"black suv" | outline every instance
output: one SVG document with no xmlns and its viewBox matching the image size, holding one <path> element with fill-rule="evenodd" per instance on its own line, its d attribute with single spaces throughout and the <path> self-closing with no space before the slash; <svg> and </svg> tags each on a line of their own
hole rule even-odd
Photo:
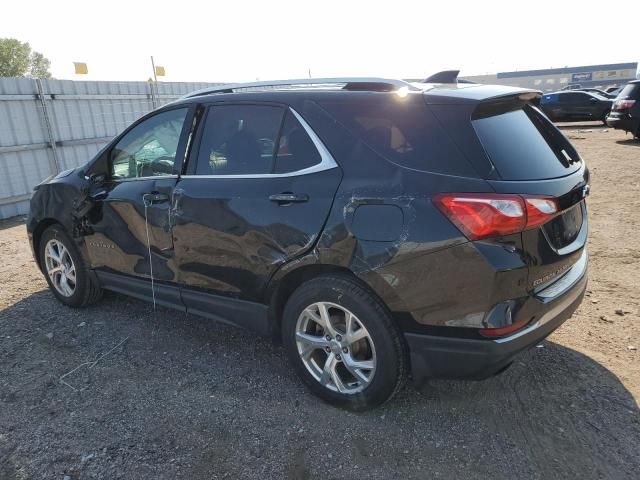
<svg viewBox="0 0 640 480">
<path fill-rule="evenodd" d="M 295 370 L 312 391 L 327 401 L 359 410 L 382 403 L 396 392 L 410 373 L 417 382 L 430 377 L 483 379 L 508 367 L 516 354 L 540 342 L 569 317 L 581 301 L 587 284 L 586 209 L 589 175 L 583 160 L 563 135 L 536 107 L 540 92 L 509 87 L 463 84 L 440 85 L 380 79 L 319 79 L 232 85 L 198 92 L 155 111 L 137 121 L 84 166 L 60 174 L 35 188 L 27 227 L 36 260 L 55 295 L 64 304 L 78 308 L 98 299 L 103 288 L 246 328 L 258 334 L 280 338 Z"/>
<path fill-rule="evenodd" d="M 593 121 L 597 120 L 605 122 L 612 106 L 613 100 L 591 92 L 576 90 L 562 91 L 544 94 L 540 100 L 540 109 L 553 121 L 563 121 L 567 122 L 578 121 Z"/>
<path fill-rule="evenodd" d="M 607 118 L 607 125 L 616 129 L 620 129 L 633 134 L 638 139 L 640 139 L 640 79 L 629 83 L 625 86 L 615 99 L 611 112 Z"/>
</svg>

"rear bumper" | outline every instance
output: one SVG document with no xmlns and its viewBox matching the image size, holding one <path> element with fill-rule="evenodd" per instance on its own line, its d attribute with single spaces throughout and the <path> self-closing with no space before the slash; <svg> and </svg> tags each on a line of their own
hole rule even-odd
<svg viewBox="0 0 640 480">
<path fill-rule="evenodd" d="M 638 132 L 638 128 L 640 127 L 640 118 L 631 117 L 631 116 L 625 114 L 623 115 L 614 117 L 610 115 L 606 121 L 607 125 L 612 128 L 634 133 Z"/>
<path fill-rule="evenodd" d="M 587 284 L 587 252 L 581 265 L 576 265 L 577 271 L 573 268 L 561 279 L 557 283 L 564 287 L 560 293 L 555 283 L 529 300 L 535 303 L 538 313 L 533 324 L 509 337 L 483 340 L 436 336 L 411 333 L 404 333 L 409 347 L 414 381 L 419 383 L 427 378 L 481 379 L 489 377 L 499 372 L 508 366 L 516 355 L 539 343 L 570 317 L 582 301 Z M 573 269 L 573 280 L 570 275 Z"/>
</svg>

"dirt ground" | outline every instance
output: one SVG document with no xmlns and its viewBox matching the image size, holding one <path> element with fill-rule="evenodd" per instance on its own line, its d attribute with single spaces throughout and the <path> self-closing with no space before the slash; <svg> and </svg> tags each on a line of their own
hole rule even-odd
<svg viewBox="0 0 640 480">
<path fill-rule="evenodd" d="M 294 376 L 280 347 L 245 332 L 161 308 L 154 314 L 150 305 L 110 293 L 97 305 L 82 311 L 65 308 L 55 301 L 32 260 L 21 219 L 0 222 L 0 479 L 115 479 L 119 478 L 254 479 L 358 478 L 375 479 L 452 478 L 637 478 L 640 470 L 640 210 L 640 145 L 619 132 L 591 124 L 563 127 L 592 169 L 592 191 L 589 201 L 591 260 L 589 294 L 575 315 L 539 347 L 524 354 L 503 374 L 482 382 L 432 381 L 419 390 L 410 385 L 384 407 L 362 414 L 349 413 L 327 406 L 308 393 Z"/>
</svg>

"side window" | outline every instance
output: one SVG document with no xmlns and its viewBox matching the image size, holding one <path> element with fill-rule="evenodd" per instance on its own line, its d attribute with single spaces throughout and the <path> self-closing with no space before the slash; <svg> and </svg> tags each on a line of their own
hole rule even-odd
<svg viewBox="0 0 640 480">
<path fill-rule="evenodd" d="M 590 97 L 586 94 L 578 92 L 575 92 L 570 95 L 569 99 L 569 103 L 574 104 L 579 104 L 587 102 L 589 98 Z"/>
<path fill-rule="evenodd" d="M 110 157 L 110 174 L 112 179 L 120 179 L 166 175 L 172 174 L 179 142 L 184 122 L 188 112 L 188 108 L 181 108 L 160 113 L 140 123 L 126 134 L 112 149 Z"/>
<path fill-rule="evenodd" d="M 279 107 L 258 105 L 221 105 L 211 107 L 208 111 L 198 153 L 196 175 L 238 175 L 271 173 L 278 134 L 285 109 Z"/>
<path fill-rule="evenodd" d="M 274 173 L 285 173 L 297 171 L 313 166 L 321 162 L 321 157 L 313 142 L 294 114 L 289 111 L 287 111 L 279 142 Z"/>
</svg>

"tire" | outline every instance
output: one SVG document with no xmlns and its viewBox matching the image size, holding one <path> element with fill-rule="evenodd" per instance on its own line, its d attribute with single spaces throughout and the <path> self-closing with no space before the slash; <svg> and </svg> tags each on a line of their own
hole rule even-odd
<svg viewBox="0 0 640 480">
<path fill-rule="evenodd" d="M 43 233 L 38 244 L 40 265 L 51 291 L 58 300 L 65 305 L 76 308 L 84 307 L 98 301 L 102 295 L 102 290 L 87 268 L 75 244 L 60 225 L 51 225 Z M 60 264 L 64 264 L 64 274 L 60 272 L 49 274 L 50 271 L 60 270 Z M 71 271 L 75 272 L 75 283 L 72 279 Z M 60 259 L 62 254 L 62 263 L 55 259 Z M 64 276 L 66 281 L 59 280 Z M 68 289 L 64 288 L 65 283 Z"/>
<path fill-rule="evenodd" d="M 331 404 L 357 411 L 365 410 L 380 405 L 393 397 L 402 387 L 408 374 L 408 359 L 407 348 L 401 333 L 394 323 L 385 305 L 356 281 L 346 276 L 326 276 L 313 279 L 300 286 L 290 297 L 285 307 L 282 329 L 283 344 L 290 362 L 300 378 L 314 394 Z M 330 328 L 323 327 L 323 304 L 325 316 L 330 318 Z M 347 328 L 347 317 L 351 313 L 351 329 Z"/>
</svg>

